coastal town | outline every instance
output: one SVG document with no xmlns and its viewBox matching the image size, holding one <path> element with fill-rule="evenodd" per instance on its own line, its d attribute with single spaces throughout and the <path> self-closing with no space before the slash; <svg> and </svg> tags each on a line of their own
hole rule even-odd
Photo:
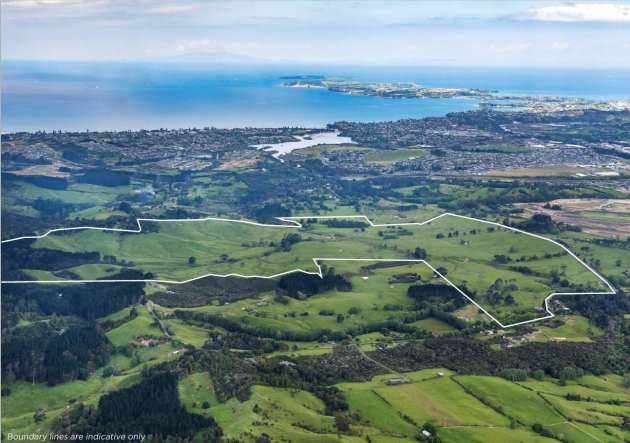
<svg viewBox="0 0 630 443">
<path fill-rule="evenodd" d="M 316 75 L 284 77 L 283 86 L 290 88 L 318 88 L 341 94 L 372 96 L 394 99 L 473 99 L 478 101 L 478 106 L 483 109 L 503 109 L 524 110 L 534 113 L 552 113 L 556 112 L 597 110 L 604 111 L 618 111 L 630 109 L 630 100 L 614 100 L 606 101 L 590 99 L 579 97 L 519 95 L 503 94 L 496 90 L 490 90 L 475 88 L 447 87 L 427 87 L 414 82 L 363 82 L 341 79 L 334 79 Z"/>
<path fill-rule="evenodd" d="M 5 171 L 9 174 L 63 176 L 84 161 L 98 161 L 122 169 L 141 163 L 146 171 L 200 171 L 206 169 L 226 170 L 251 167 L 263 161 L 279 161 L 298 166 L 305 160 L 315 157 L 326 166 L 352 174 L 398 173 L 427 175 L 479 175 L 525 168 L 573 167 L 573 175 L 614 176 L 628 176 L 630 169 L 630 143 L 626 142 L 628 111 L 566 111 L 543 114 L 520 112 L 473 111 L 434 118 L 371 123 L 337 122 L 329 125 L 325 130 L 315 128 L 237 129 L 198 128 L 172 130 L 100 132 L 48 132 L 7 134 L 4 138 L 3 159 Z M 310 147 L 319 145 L 315 155 Z M 274 146 L 283 146 L 280 154 Z"/>
</svg>

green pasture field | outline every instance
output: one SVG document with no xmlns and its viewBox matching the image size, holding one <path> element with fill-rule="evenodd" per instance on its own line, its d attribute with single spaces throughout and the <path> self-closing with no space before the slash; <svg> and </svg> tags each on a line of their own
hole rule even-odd
<svg viewBox="0 0 630 443">
<path fill-rule="evenodd" d="M 404 414 L 385 399 L 383 395 L 375 390 L 380 389 L 390 389 L 385 384 L 386 380 L 393 378 L 392 374 L 375 376 L 368 382 L 344 383 L 336 385 L 345 393 L 351 411 L 356 412 L 360 415 L 362 424 L 380 429 L 391 436 L 408 438 L 414 436 L 418 428 L 409 418 L 405 418 Z M 442 372 L 445 377 L 453 373 L 448 370 L 440 368 L 417 371 L 403 374 L 409 381 L 415 383 L 437 378 L 437 372 Z"/>
<path fill-rule="evenodd" d="M 218 405 L 219 403 L 215 395 L 213 384 L 207 372 L 200 372 L 198 373 L 193 373 L 180 380 L 178 387 L 180 400 L 185 407 L 192 412 L 199 413 L 203 413 L 203 405 L 205 401 L 212 406 Z"/>
<path fill-rule="evenodd" d="M 130 318 L 129 317 L 129 315 L 133 307 L 129 306 L 113 313 L 107 316 L 99 318 L 98 320 L 99 322 L 110 321 L 117 321 Z"/>
<path fill-rule="evenodd" d="M 630 396 L 630 388 L 624 385 L 624 381 L 622 376 L 614 374 L 607 374 L 602 376 L 588 375 L 588 374 L 579 378 L 577 382 L 581 385 L 599 390 L 613 392 L 623 392 Z"/>
<path fill-rule="evenodd" d="M 593 425 L 602 425 L 621 426 L 624 417 L 630 416 L 630 406 L 626 405 L 621 405 L 607 404 L 589 401 L 570 401 L 564 398 L 542 393 L 541 396 L 551 404 L 558 411 L 565 417 L 572 420 Z"/>
<path fill-rule="evenodd" d="M 359 414 L 362 424 L 380 429 L 393 437 L 414 438 L 420 426 L 429 420 L 436 425 L 451 425 L 460 426 L 464 423 L 472 423 L 476 426 L 500 427 L 509 425 L 509 420 L 484 405 L 468 394 L 450 378 L 454 372 L 444 369 L 438 368 L 418 371 L 404 374 L 409 383 L 390 387 L 385 383 L 396 375 L 380 375 L 367 382 L 355 383 L 342 383 L 337 386 L 344 391 L 349 403 L 351 411 Z"/>
<path fill-rule="evenodd" d="M 185 344 L 199 348 L 208 340 L 209 330 L 191 325 L 176 319 L 167 319 L 163 321 L 164 323 L 172 335 L 173 333 L 173 338 L 180 341 Z"/>
<path fill-rule="evenodd" d="M 230 318 L 250 326 L 262 328 L 273 328 L 279 330 L 300 333 L 326 330 L 333 331 L 344 331 L 354 327 L 374 324 L 394 318 L 400 318 L 414 311 L 414 302 L 407 294 L 409 283 L 389 284 L 392 275 L 402 273 L 417 273 L 426 281 L 432 281 L 430 269 L 421 263 L 405 264 L 401 266 L 365 271 L 364 266 L 376 263 L 345 261 L 333 263 L 336 271 L 344 274 L 351 281 L 353 288 L 350 292 L 331 290 L 317 294 L 305 299 L 290 299 L 285 303 L 274 300 L 273 294 L 263 294 L 258 297 L 245 299 L 222 305 L 208 305 L 192 308 L 177 308 L 198 312 L 205 312 Z M 386 310 L 387 305 L 399 305 L 399 310 Z M 359 313 L 349 314 L 352 308 L 358 309 Z M 345 318 L 340 322 L 337 318 L 338 313 Z M 332 311 L 327 315 L 321 315 L 322 311 Z M 435 320 L 434 328 L 438 324 Z"/>
<path fill-rule="evenodd" d="M 389 223 L 407 223 L 427 220 L 441 214 L 445 211 L 434 204 L 427 204 L 417 205 L 418 208 L 402 211 L 398 208 L 405 203 L 398 201 L 381 199 L 374 201 L 367 200 L 358 202 L 356 206 L 351 206 L 343 204 L 339 204 L 334 201 L 328 202 L 327 207 L 325 211 L 321 211 L 316 215 L 330 216 L 367 215 L 370 220 L 374 223 L 380 224 Z M 312 216 L 313 212 L 296 211 L 296 216 Z"/>
<path fill-rule="evenodd" d="M 222 428 L 225 437 L 234 439 L 238 441 L 253 441 L 263 433 L 268 434 L 273 440 L 284 439 L 303 442 L 333 442 L 338 441 L 335 433 L 333 417 L 324 415 L 324 404 L 312 394 L 304 391 L 269 387 L 257 385 L 253 387 L 251 398 L 244 402 L 240 402 L 235 399 L 231 399 L 224 403 L 213 406 L 206 410 L 193 408 L 195 412 L 212 416 Z"/>
<path fill-rule="evenodd" d="M 281 342 L 288 345 L 291 349 L 284 351 L 276 351 L 265 355 L 272 357 L 281 355 L 294 357 L 312 355 L 321 355 L 331 353 L 334 347 L 331 343 L 322 343 L 315 341 L 295 341 L 281 340 Z M 374 351 L 377 343 L 392 343 L 392 338 L 387 336 L 380 332 L 373 332 L 354 336 L 354 342 L 359 348 L 365 352 Z"/>
<path fill-rule="evenodd" d="M 127 213 L 117 210 L 111 210 L 106 208 L 100 207 L 92 207 L 90 208 L 74 212 L 69 215 L 68 218 L 97 220 L 105 220 L 111 217 L 128 217 Z"/>
<path fill-rule="evenodd" d="M 489 442 L 514 443 L 551 443 L 558 440 L 541 436 L 527 429 L 520 428 L 516 429 L 493 427 L 479 427 L 469 426 L 471 427 L 447 428 L 440 428 L 438 434 L 442 441 L 449 443 L 485 443 Z"/>
<path fill-rule="evenodd" d="M 495 377 L 473 376 L 460 376 L 455 379 L 473 395 L 483 400 L 485 404 L 489 404 L 496 410 L 500 410 L 506 415 L 522 423 L 532 425 L 536 423 L 548 425 L 560 422 L 564 420 L 548 403 L 536 393 L 503 379 Z"/>
<path fill-rule="evenodd" d="M 630 279 L 625 273 L 630 266 L 630 248 L 617 245 L 606 245 L 595 242 L 602 239 L 587 233 L 564 232 L 559 238 L 566 243 L 570 249 L 583 260 L 595 267 L 595 269 L 615 283 L 616 286 L 626 289 L 630 289 Z"/>
<path fill-rule="evenodd" d="M 52 386 L 41 383 L 32 383 L 21 381 L 2 384 L 10 390 L 10 395 L 2 395 L 2 424 L 3 432 L 29 433 L 50 430 L 54 423 L 67 408 L 76 402 L 82 402 L 89 405 L 96 405 L 100 396 L 110 391 L 133 385 L 139 381 L 142 368 L 160 363 L 177 356 L 172 352 L 176 351 L 171 342 L 157 345 L 137 348 L 133 351 L 135 357 L 131 358 L 119 353 L 114 353 L 106 366 L 91 374 L 87 380 L 76 380 Z M 115 346 L 126 346 L 138 335 L 159 335 L 159 329 L 150 328 L 147 321 L 148 314 L 143 308 L 138 310 L 140 316 L 106 333 Z M 128 315 L 129 307 L 100 320 L 120 320 Z M 119 375 L 104 378 L 102 374 L 105 367 L 115 368 L 119 371 Z M 34 420 L 34 412 L 40 408 L 44 410 L 46 418 L 39 423 Z"/>
<path fill-rule="evenodd" d="M 604 333 L 601 329 L 591 323 L 584 317 L 576 315 L 562 316 L 556 317 L 564 323 L 559 327 L 541 326 L 537 327 L 536 331 L 529 336 L 529 341 L 541 342 L 558 341 L 581 342 L 592 342 L 594 338 L 602 336 Z"/>
<path fill-rule="evenodd" d="M 138 316 L 133 319 L 106 333 L 109 340 L 116 346 L 123 346 L 133 341 L 138 337 L 151 337 L 158 338 L 163 335 L 159 328 L 153 324 L 154 320 L 143 305 L 137 307 Z"/>
<path fill-rule="evenodd" d="M 57 200 L 70 204 L 83 204 L 92 206 L 105 205 L 115 200 L 117 196 L 133 191 L 133 185 L 127 186 L 114 186 L 110 187 L 81 183 L 72 183 L 65 189 L 47 189 L 25 181 L 16 181 L 11 183 L 11 186 L 6 186 L 6 197 L 25 202 L 32 202 L 40 198 L 44 199 Z"/>
<path fill-rule="evenodd" d="M 67 270 L 76 274 L 82 279 L 98 279 L 110 277 L 122 271 L 124 267 L 118 265 L 99 263 L 91 263 L 93 264 L 88 264 L 67 268 Z"/>
<path fill-rule="evenodd" d="M 376 388 L 374 391 L 403 414 L 410 417 L 415 423 L 420 424 L 431 421 L 440 426 L 484 425 L 503 426 L 509 425 L 509 421 L 504 417 L 493 410 L 485 406 L 481 402 L 465 392 L 459 385 L 449 378 L 441 378 L 433 380 L 401 385 Z"/>
<path fill-rule="evenodd" d="M 321 355 L 330 353 L 334 347 L 329 344 L 324 344 L 312 341 L 308 342 L 281 341 L 291 347 L 291 349 L 286 351 L 276 351 L 266 355 L 271 357 L 280 356 L 290 356 L 294 357 L 312 355 Z M 293 349 L 294 345 L 297 349 Z"/>
<path fill-rule="evenodd" d="M 627 441 L 630 436 L 630 432 L 621 430 L 621 429 L 609 426 L 593 426 L 583 423 L 567 422 L 547 427 L 553 434 L 556 437 L 562 441 L 566 441 L 578 443 L 614 443 Z"/>
<path fill-rule="evenodd" d="M 417 427 L 413 424 L 403 418 L 399 412 L 395 409 L 383 398 L 376 393 L 373 389 L 360 387 L 355 389 L 346 385 L 343 389 L 351 410 L 360 414 L 362 424 L 378 428 L 392 436 L 404 438 L 413 436 L 417 431 Z"/>
<path fill-rule="evenodd" d="M 457 285 L 467 287 L 470 295 L 505 324 L 540 316 L 535 310 L 549 293 L 556 291 L 608 290 L 597 278 L 575 259 L 551 242 L 489 225 L 478 221 L 446 216 L 423 226 L 370 227 L 364 229 L 331 227 L 320 222 L 305 224 L 303 228 L 275 228 L 224 221 L 164 222 L 144 222 L 158 232 L 118 233 L 88 230 L 52 234 L 34 242 L 34 248 L 48 248 L 71 252 L 97 251 L 102 255 L 111 255 L 159 278 L 182 280 L 210 273 L 224 274 L 269 275 L 297 268 L 313 272 L 317 270 L 311 258 L 353 258 L 408 259 L 416 246 L 427 250 L 427 261 L 434 267 L 444 267 L 448 271 L 447 278 Z M 502 296 L 512 295 L 513 303 L 505 301 L 492 305 L 486 295 L 488 289 L 499 278 L 505 285 Z M 298 233 L 302 239 L 288 250 L 278 247 L 286 233 Z M 565 287 L 551 283 L 550 272 L 556 272 L 573 286 Z M 494 258 L 499 255 L 509 257 L 509 263 L 497 263 Z M 529 267 L 531 275 L 527 275 L 516 269 L 516 265 Z M 189 264 L 189 257 L 195 257 L 195 264 Z M 102 272 L 95 272 L 95 276 L 102 276 Z"/>
<path fill-rule="evenodd" d="M 427 330 L 437 335 L 456 331 L 456 329 L 444 322 L 438 319 L 432 318 L 427 318 L 409 324 L 413 326 L 421 330 Z"/>
<path fill-rule="evenodd" d="M 588 375 L 573 381 L 567 381 L 564 386 L 560 384 L 555 380 L 550 378 L 540 381 L 529 379 L 518 384 L 531 390 L 541 393 L 564 397 L 568 394 L 578 395 L 585 399 L 591 399 L 598 402 L 612 402 L 617 401 L 625 403 L 630 403 L 630 390 L 621 386 L 614 386 L 612 387 L 597 383 L 595 386 L 589 385 L 593 380 L 605 382 L 606 378 L 611 377 L 611 375 L 601 376 L 597 377 Z"/>
<path fill-rule="evenodd" d="M 371 148 L 358 146 L 353 144 L 335 144 L 333 145 L 321 144 L 297 150 L 290 154 L 291 155 L 299 157 L 303 157 L 316 158 L 321 156 L 325 152 L 363 151 L 370 152 L 374 150 Z"/>
<path fill-rule="evenodd" d="M 425 155 L 425 151 L 422 149 L 397 149 L 395 150 L 376 150 L 368 153 L 365 158 L 368 162 L 375 163 L 386 164 L 421 157 Z"/>
<path fill-rule="evenodd" d="M 132 357 L 115 352 L 104 367 L 91 374 L 87 380 L 76 380 L 52 386 L 41 383 L 17 382 L 3 383 L 3 388 L 10 388 L 10 395 L 2 395 L 2 423 L 3 431 L 20 432 L 33 432 L 50 429 L 57 418 L 73 403 L 80 402 L 91 405 L 96 405 L 100 396 L 110 391 L 132 385 L 139 381 L 142 368 L 175 358 L 177 349 L 172 342 L 165 342 L 154 346 L 134 347 Z M 143 306 L 137 306 L 138 316 L 134 319 L 124 323 L 106 334 L 114 346 L 127 346 L 139 336 L 153 336 L 157 338 L 162 335 L 159 329 L 151 325 L 153 320 Z M 115 321 L 127 318 L 131 308 L 127 308 L 98 320 L 102 322 L 106 320 Z M 46 412 L 46 419 L 38 424 L 32 416 L 40 407 Z M 102 374 L 106 366 L 119 370 L 119 375 L 104 378 Z M 182 334 L 181 341 L 195 341 L 189 338 L 194 327 L 187 326 L 181 329 L 189 334 Z"/>
<path fill-rule="evenodd" d="M 538 435 L 531 430 L 531 423 L 541 423 L 556 436 L 564 436 L 568 442 L 617 441 L 624 436 L 624 432 L 617 424 L 620 418 L 608 414 L 625 414 L 628 406 L 593 402 L 571 402 L 564 399 L 565 393 L 545 394 L 546 384 L 558 384 L 556 379 L 547 379 L 539 385 L 543 391 L 530 387 L 526 389 L 514 383 L 495 377 L 456 376 L 452 371 L 436 368 L 403 374 L 409 383 L 393 386 L 386 385 L 388 379 L 399 377 L 393 374 L 379 375 L 368 381 L 343 383 L 335 385 L 343 391 L 349 406 L 348 414 L 353 418 L 350 431 L 337 436 L 332 417 L 325 415 L 323 403 L 308 392 L 292 389 L 273 388 L 257 385 L 253 387 L 251 398 L 243 402 L 231 399 L 224 403 L 218 403 L 213 393 L 212 382 L 206 373 L 195 373 L 182 379 L 179 386 L 180 398 L 189 411 L 212 416 L 224 430 L 226 437 L 249 442 L 265 432 L 274 439 L 283 437 L 296 441 L 380 441 L 414 442 L 423 423 L 432 422 L 437 428 L 437 433 L 443 442 L 550 442 L 555 440 Z M 600 416 L 583 408 L 597 411 L 608 419 L 592 424 L 580 421 Z M 556 413 L 549 403 L 565 408 L 573 415 L 563 417 Z M 600 376 L 605 384 L 610 382 L 609 376 Z M 201 408 L 204 401 L 208 401 L 209 409 Z M 501 404 L 495 403 L 502 396 Z M 483 402 L 474 397 L 479 395 Z"/>
<path fill-rule="evenodd" d="M 51 428 L 55 421 L 72 403 L 81 402 L 90 405 L 96 405 L 100 396 L 109 391 L 126 386 L 134 382 L 135 376 L 125 375 L 107 378 L 101 378 L 99 374 L 94 374 L 85 381 L 77 380 L 53 386 L 40 383 L 34 384 L 22 381 L 8 384 L 12 394 L 2 396 L 2 422 L 3 434 L 10 431 L 16 433 L 45 432 Z M 41 408 L 45 412 L 46 416 L 42 422 L 36 422 L 33 417 L 36 410 Z"/>
</svg>

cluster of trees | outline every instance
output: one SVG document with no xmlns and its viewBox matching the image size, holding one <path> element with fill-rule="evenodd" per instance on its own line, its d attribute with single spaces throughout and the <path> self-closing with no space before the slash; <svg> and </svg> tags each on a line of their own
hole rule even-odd
<svg viewBox="0 0 630 443">
<path fill-rule="evenodd" d="M 23 312 L 34 312 L 45 315 L 57 314 L 62 315 L 74 315 L 87 320 L 93 320 L 110 314 L 138 302 L 143 296 L 144 282 L 118 282 L 109 284 L 89 283 L 82 284 L 54 285 L 28 284 L 3 286 L 3 308 L 11 311 L 14 315 Z M 142 279 L 144 274 L 134 270 L 125 270 L 111 278 L 126 279 Z"/>
<path fill-rule="evenodd" d="M 275 281 L 270 279 L 253 278 L 249 279 L 235 278 L 208 277 L 203 279 L 179 285 L 171 285 L 168 289 L 152 294 L 151 298 L 158 304 L 167 307 L 189 307 L 205 305 L 210 303 L 214 299 L 219 299 L 222 301 L 231 301 L 244 298 L 252 297 L 263 292 L 272 291 L 275 287 Z"/>
<path fill-rule="evenodd" d="M 96 169 L 92 170 L 87 170 L 81 175 L 77 177 L 77 182 L 111 187 L 129 185 L 131 180 L 131 175 L 126 172 L 101 169 Z"/>
<path fill-rule="evenodd" d="M 111 354 L 111 346 L 106 336 L 96 326 L 91 325 L 83 327 L 70 328 L 50 338 L 45 349 L 43 363 L 46 373 L 46 382 L 52 385 L 79 378 L 85 380 L 92 370 L 103 365 L 108 361 Z"/>
<path fill-rule="evenodd" d="M 256 354 L 269 353 L 276 351 L 285 351 L 289 349 L 288 345 L 282 342 L 273 339 L 258 337 L 253 335 L 240 332 L 210 332 L 208 340 L 203 346 L 208 349 L 227 350 L 233 349 L 248 350 Z"/>
<path fill-rule="evenodd" d="M 504 281 L 503 279 L 497 278 L 490 286 L 486 294 L 486 297 L 489 303 L 493 305 L 496 305 L 503 302 L 510 305 L 515 304 L 516 300 L 511 293 L 518 291 L 519 287 L 515 282 L 511 281 Z"/>
<path fill-rule="evenodd" d="M 32 284 L 3 286 L 2 321 L 2 375 L 7 380 L 21 379 L 55 384 L 78 378 L 82 379 L 109 360 L 112 348 L 101 328 L 94 320 L 120 310 L 137 302 L 143 297 L 144 282 L 130 283 L 66 285 L 44 285 Z M 120 278 L 141 278 L 142 274 L 137 271 L 125 271 Z M 18 326 L 18 321 L 27 318 L 35 321 Z"/>
<path fill-rule="evenodd" d="M 353 220 L 347 219 L 327 219 L 329 220 L 324 220 L 320 223 L 333 228 L 352 228 L 357 229 L 370 227 L 367 223 L 360 221 Z"/>
<path fill-rule="evenodd" d="M 176 437 L 182 439 L 189 439 L 202 429 L 205 441 L 218 441 L 222 434 L 221 429 L 212 418 L 187 412 L 180 402 L 177 388 L 178 376 L 169 372 L 163 372 L 142 379 L 138 384 L 106 394 L 100 398 L 97 409 L 80 404 L 62 417 L 58 424 L 58 428 L 67 433 L 91 434 L 96 433 L 143 434 L 156 438 Z"/>
<path fill-rule="evenodd" d="M 540 233 L 555 234 L 559 232 L 558 226 L 548 214 L 540 213 L 536 213 L 528 220 L 519 224 L 518 228 L 531 232 Z"/>
<path fill-rule="evenodd" d="M 569 184 L 561 183 L 514 182 L 510 183 L 495 181 L 487 181 L 482 184 L 489 192 L 484 195 L 474 192 L 472 197 L 468 192 L 444 192 L 440 190 L 440 183 L 427 181 L 418 186 L 411 195 L 396 195 L 398 199 L 415 204 L 435 204 L 448 211 L 457 211 L 463 209 L 479 211 L 477 215 L 482 216 L 490 210 L 494 216 L 497 210 L 506 205 L 519 202 L 536 202 L 559 198 L 575 198 L 602 197 L 601 191 L 585 187 L 577 189 Z M 446 182 L 472 190 L 480 185 L 467 179 L 449 178 Z M 379 183 L 385 187 L 387 182 L 392 186 L 400 187 L 409 186 L 417 186 L 419 183 L 400 184 L 400 180 L 392 177 L 383 177 Z M 568 229 L 567 225 L 562 227 Z M 612 192 L 608 195 L 613 196 Z"/>
<path fill-rule="evenodd" d="M 323 277 L 315 275 L 298 272 L 283 276 L 278 282 L 278 288 L 289 296 L 294 298 L 302 296 L 311 296 L 318 293 L 327 291 L 332 289 L 336 289 L 340 291 L 348 291 L 352 290 L 352 286 L 349 280 L 336 273 L 334 268 L 322 269 Z"/>
<path fill-rule="evenodd" d="M 39 197 L 32 203 L 32 207 L 42 214 L 45 214 L 45 218 L 54 218 L 63 219 L 72 212 L 77 210 L 82 206 L 67 203 L 59 199 L 47 199 Z"/>
<path fill-rule="evenodd" d="M 375 358 L 393 368 L 400 370 L 409 370 L 442 366 L 459 372 L 483 375 L 501 375 L 504 370 L 525 370 L 528 374 L 539 370 L 554 377 L 567 379 L 580 371 L 600 374 L 613 372 L 620 373 L 627 371 L 630 358 L 627 348 L 622 341 L 602 341 L 594 343 L 530 343 L 503 350 L 493 350 L 490 344 L 466 337 L 440 337 L 428 339 L 422 343 L 409 343 L 399 346 L 376 351 Z"/>
<path fill-rule="evenodd" d="M 34 240 L 23 240 L 21 241 L 11 242 L 2 244 L 2 280 L 25 280 L 30 279 L 19 270 L 24 269 L 34 269 L 51 271 L 55 271 L 84 264 L 97 263 L 101 260 L 99 252 L 88 252 L 72 253 L 53 249 L 41 248 L 30 248 Z"/>
<path fill-rule="evenodd" d="M 300 341 L 340 341 L 352 336 L 376 332 L 394 331 L 407 334 L 415 334 L 417 329 L 407 324 L 427 317 L 437 312 L 429 309 L 410 313 L 402 318 L 386 320 L 382 322 L 353 326 L 343 330 L 334 331 L 326 328 L 322 329 L 313 329 L 306 331 L 299 331 L 283 330 L 273 327 L 253 326 L 242 321 L 237 317 L 230 317 L 186 310 L 175 310 L 174 314 L 177 318 L 193 324 L 197 324 L 203 327 L 218 326 L 230 332 L 242 333 L 262 338 L 271 338 L 277 340 Z M 336 315 L 338 314 L 331 310 L 322 314 Z M 338 319 L 342 322 L 346 317 L 340 314 L 343 318 Z M 348 315 L 352 315 L 349 311 Z"/>
<path fill-rule="evenodd" d="M 424 248 L 420 247 L 416 247 L 413 252 L 412 254 L 413 258 L 423 260 L 427 258 L 427 252 Z"/>
<path fill-rule="evenodd" d="M 267 203 L 250 211 L 250 216 L 260 222 L 267 223 L 269 222 L 274 223 L 278 222 L 277 217 L 282 217 L 290 215 L 290 210 L 283 205 L 279 203 L 275 203 Z M 241 202 L 245 205 L 248 200 L 245 200 Z M 257 190 L 266 188 L 260 188 L 256 187 Z"/>
<path fill-rule="evenodd" d="M 284 251 L 290 251 L 293 244 L 300 242 L 302 239 L 300 235 L 296 233 L 290 233 L 285 235 L 282 239 L 280 243 L 280 248 Z"/>
<path fill-rule="evenodd" d="M 138 316 L 138 310 L 134 305 L 129 311 L 128 316 L 124 317 L 113 320 L 109 319 L 105 320 L 100 323 L 101 328 L 106 331 L 109 331 L 118 327 L 127 322 L 132 320 Z"/>
<path fill-rule="evenodd" d="M 561 301 L 572 310 L 586 317 L 597 326 L 604 329 L 608 329 L 617 327 L 621 328 L 625 326 L 624 313 L 630 312 L 630 295 L 619 289 L 617 294 L 613 296 L 609 295 L 600 295 L 580 294 L 569 296 L 559 296 Z"/>
<path fill-rule="evenodd" d="M 462 307 L 467 304 L 467 300 L 453 287 L 449 285 L 428 283 L 429 284 L 420 284 L 408 286 L 407 295 L 414 300 L 418 308 L 431 309 L 439 311 L 451 312 Z M 466 292 L 468 289 L 462 289 Z"/>
<path fill-rule="evenodd" d="M 69 181 L 62 177 L 57 177 L 37 175 L 27 176 L 17 176 L 3 171 L 3 181 L 8 182 L 21 181 L 29 183 L 42 188 L 56 190 L 65 190 L 69 185 Z"/>
<path fill-rule="evenodd" d="M 86 379 L 93 370 L 105 364 L 109 359 L 112 349 L 105 335 L 95 325 L 75 324 L 65 324 L 57 325 L 53 322 L 38 322 L 31 325 L 10 330 L 3 334 L 2 343 L 3 350 L 2 367 L 2 374 L 4 379 L 9 382 L 18 379 L 27 380 L 33 382 L 45 382 L 52 385 L 76 379 Z"/>
</svg>

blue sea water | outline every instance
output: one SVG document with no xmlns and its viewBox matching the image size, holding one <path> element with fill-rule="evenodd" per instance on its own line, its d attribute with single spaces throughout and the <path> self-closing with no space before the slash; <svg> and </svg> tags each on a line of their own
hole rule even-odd
<svg viewBox="0 0 630 443">
<path fill-rule="evenodd" d="M 2 132 L 46 130 L 108 130 L 204 127 L 242 127 L 246 126 L 267 127 L 290 126 L 323 127 L 328 123 L 341 120 L 364 121 L 377 121 L 445 115 L 445 113 L 475 109 L 477 102 L 470 99 L 442 99 L 406 100 L 338 94 L 321 89 L 282 88 L 282 76 L 314 74 L 364 81 L 414 81 L 427 86 L 444 87 L 467 87 L 497 90 L 506 94 L 551 95 L 575 96 L 601 99 L 630 98 L 630 71 L 501 69 L 417 67 L 401 68 L 301 66 L 296 65 L 252 66 L 217 66 L 194 64 L 56 63 L 3 61 L 2 108 Z"/>
</svg>

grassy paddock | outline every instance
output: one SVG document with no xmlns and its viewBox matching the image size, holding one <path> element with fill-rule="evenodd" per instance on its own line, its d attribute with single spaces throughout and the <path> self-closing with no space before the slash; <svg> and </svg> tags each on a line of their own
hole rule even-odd
<svg viewBox="0 0 630 443">
<path fill-rule="evenodd" d="M 349 228 L 331 227 L 321 223 L 306 224 L 302 229 L 273 228 L 221 221 L 149 223 L 157 232 L 126 234 L 98 231 L 84 231 L 52 234 L 35 242 L 35 247 L 58 249 L 69 252 L 97 251 L 104 255 L 111 255 L 159 278 L 183 280 L 208 273 L 237 273 L 251 275 L 269 275 L 297 268 L 315 272 L 312 257 L 371 258 L 390 259 L 409 258 L 417 246 L 427 250 L 427 261 L 435 267 L 445 267 L 449 279 L 459 286 L 465 286 L 476 300 L 502 321 L 507 323 L 539 316 L 535 310 L 549 293 L 556 291 L 606 289 L 604 285 L 578 262 L 553 243 L 479 222 L 446 216 L 425 226 Z M 288 249 L 279 247 L 286 233 L 298 233 L 302 239 Z M 493 301 L 488 295 L 489 288 L 498 280 L 502 281 L 501 300 Z M 572 286 L 565 287 L 551 280 L 551 273 L 556 273 Z M 102 268 L 92 270 L 95 276 L 102 276 Z M 91 268 L 82 268 L 82 276 L 87 277 Z M 495 257 L 507 257 L 506 261 L 498 261 Z M 195 257 L 194 263 L 189 263 L 189 257 Z M 526 267 L 529 271 L 520 270 L 517 266 Z M 511 301 L 505 299 L 509 294 Z"/>
</svg>

